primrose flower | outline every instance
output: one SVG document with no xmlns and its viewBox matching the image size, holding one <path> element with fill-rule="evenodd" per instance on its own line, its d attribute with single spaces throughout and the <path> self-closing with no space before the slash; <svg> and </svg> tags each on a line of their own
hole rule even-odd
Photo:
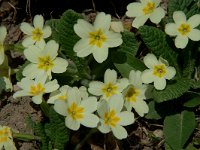
<svg viewBox="0 0 200 150">
<path fill-rule="evenodd" d="M 175 23 L 170 23 L 166 24 L 165 28 L 165 32 L 169 35 L 172 36 L 176 36 L 175 41 L 175 45 L 177 48 L 181 48 L 181 49 L 185 48 L 188 43 L 188 38 L 192 40 L 193 41 L 199 41 L 200 39 L 200 30 L 195 28 L 200 25 L 200 14 L 196 14 L 191 17 L 187 20 L 186 21 L 186 17 L 184 13 L 185 12 L 179 11 L 175 11 L 173 14 L 173 19 Z"/>
<path fill-rule="evenodd" d="M 78 88 L 72 88 L 68 90 L 68 97 L 67 102 L 65 101 L 56 100 L 54 106 L 54 110 L 58 113 L 64 116 L 66 116 L 65 120 L 65 124 L 69 129 L 73 130 L 77 130 L 79 129 L 81 124 L 87 127 L 92 128 L 97 127 L 98 121 L 99 123 L 99 118 L 95 115 L 92 113 L 97 110 L 97 98 L 95 97 L 89 97 L 85 99 L 82 99 L 80 91 L 79 92 Z"/>
<path fill-rule="evenodd" d="M 50 37 L 50 36 L 52 32 L 50 26 L 44 26 L 44 19 L 42 15 L 36 15 L 33 20 L 33 26 L 32 26 L 29 24 L 25 22 L 21 23 L 20 27 L 21 31 L 27 35 L 25 39 L 22 41 L 22 45 L 25 47 L 27 47 L 34 44 L 38 45 L 39 44 L 44 43 L 44 39 Z"/>
<path fill-rule="evenodd" d="M 109 30 L 111 23 L 111 16 L 102 12 L 97 14 L 96 18 L 93 25 L 82 19 L 78 19 L 77 24 L 74 25 L 74 30 L 77 35 L 81 38 L 74 46 L 73 50 L 76 52 L 78 57 L 85 57 L 92 53 L 94 57 L 95 60 L 99 63 L 101 63 L 107 59 L 108 55 L 108 48 L 112 47 L 116 47 L 122 44 L 122 40 L 121 35 L 120 33 L 116 33 L 112 31 Z"/>
<path fill-rule="evenodd" d="M 138 28 L 141 26 L 143 26 L 148 19 L 149 18 L 152 23 L 158 24 L 165 15 L 165 12 L 163 8 L 159 7 L 160 1 L 161 0 L 139 0 L 142 2 L 135 2 L 131 3 L 127 6 L 127 10 L 126 15 L 129 17 L 135 17 L 135 18 L 132 24 L 133 27 Z"/>
<path fill-rule="evenodd" d="M 37 46 L 33 45 L 24 50 L 24 54 L 25 56 L 31 63 L 26 66 L 23 71 L 23 75 L 32 79 L 36 77 L 37 76 L 48 76 L 50 80 L 52 78 L 51 73 L 51 72 L 56 73 L 62 73 L 66 71 L 68 64 L 67 60 L 66 60 L 62 58 L 58 57 L 57 58 L 59 45 L 53 40 L 49 41 L 44 45 L 42 49 L 41 49 Z"/>
<path fill-rule="evenodd" d="M 4 148 L 6 150 L 17 150 L 13 141 L 12 132 L 10 128 L 11 127 L 3 126 L 0 125 L 0 150 L 2 150 Z"/>
<path fill-rule="evenodd" d="M 46 77 L 44 76 L 40 77 L 39 77 L 34 80 L 32 80 L 28 78 L 24 78 L 19 82 L 17 84 L 22 90 L 16 92 L 13 96 L 14 98 L 26 96 L 32 96 L 32 101 L 36 104 L 41 104 L 42 102 L 43 94 L 48 93 L 50 93 L 58 89 L 59 87 L 59 83 L 58 85 L 57 80 L 50 81 L 46 82 Z"/>
<path fill-rule="evenodd" d="M 125 89 L 128 84 L 128 79 L 124 78 L 117 80 L 117 72 L 114 70 L 108 69 L 105 71 L 104 78 L 104 83 L 99 81 L 92 81 L 89 83 L 89 87 L 88 89 L 89 93 L 90 93 L 97 96 L 101 96 L 102 99 L 108 100 L 111 96 L 115 94 L 119 94 Z"/>
<path fill-rule="evenodd" d="M 4 50 L 4 43 L 7 33 L 6 27 L 2 26 L 0 26 L 0 66 L 4 61 L 5 57 Z"/>
<path fill-rule="evenodd" d="M 111 131 L 112 131 L 115 137 L 119 139 L 123 139 L 127 137 L 127 132 L 125 128 L 121 126 L 126 126 L 132 124 L 134 121 L 134 115 L 132 112 L 128 111 L 120 111 L 122 110 L 124 101 L 122 95 L 113 95 L 109 100 L 109 101 L 102 100 L 99 104 L 97 110 L 98 113 L 100 117 L 100 126 L 98 126 L 98 129 L 103 133 L 107 133 Z"/>
<path fill-rule="evenodd" d="M 129 75 L 129 83 L 130 83 L 128 87 L 123 91 L 123 95 L 125 100 L 125 104 L 123 105 L 127 108 L 128 112 L 129 110 L 130 112 L 133 107 L 137 113 L 142 117 L 143 117 L 146 112 L 147 114 L 149 110 L 148 106 L 144 100 L 145 99 L 146 99 L 145 93 L 147 88 L 147 86 L 142 83 L 141 74 L 141 72 L 140 71 L 136 71 L 132 70 Z"/>
<path fill-rule="evenodd" d="M 150 69 L 147 69 L 143 71 L 141 76 L 142 78 L 142 82 L 147 84 L 150 83 L 154 82 L 154 87 L 158 90 L 163 90 L 166 86 L 166 79 L 170 80 L 171 79 L 175 76 L 176 72 L 175 68 L 170 66 L 169 65 L 167 61 L 161 57 L 157 60 L 156 56 L 152 54 L 147 54 L 144 58 L 144 64 Z"/>
<path fill-rule="evenodd" d="M 70 88 L 71 90 L 71 87 L 67 85 L 63 85 L 65 86 L 60 87 L 60 89 L 55 91 L 50 94 L 50 98 L 48 99 L 47 103 L 54 104 L 55 102 L 55 100 L 60 100 L 67 101 L 68 97 L 68 92 Z M 81 97 L 81 98 L 85 99 L 89 97 L 88 96 L 87 89 L 83 86 L 82 85 L 79 89 Z M 75 86 L 74 88 L 76 88 Z"/>
</svg>

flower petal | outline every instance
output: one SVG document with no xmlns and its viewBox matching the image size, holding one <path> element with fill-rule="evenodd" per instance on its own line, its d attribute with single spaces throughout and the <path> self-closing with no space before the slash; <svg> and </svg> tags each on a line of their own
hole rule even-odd
<svg viewBox="0 0 200 150">
<path fill-rule="evenodd" d="M 29 64 L 24 68 L 22 73 L 23 75 L 24 76 L 25 76 L 31 79 L 35 78 L 38 74 L 38 72 L 37 65 L 35 64 L 31 64 L 33 63 Z"/>
<path fill-rule="evenodd" d="M 142 117 L 144 116 L 144 114 L 148 113 L 149 109 L 148 105 L 147 104 L 144 100 L 138 99 L 136 102 L 132 103 L 132 105 L 135 110 L 138 114 L 139 115 Z"/>
<path fill-rule="evenodd" d="M 99 63 L 101 63 L 107 59 L 108 55 L 108 48 L 107 47 L 103 47 L 99 48 L 98 47 L 94 47 L 93 52 L 93 56 L 95 60 Z"/>
<path fill-rule="evenodd" d="M 167 71 L 165 78 L 169 80 L 173 78 L 175 76 L 176 72 L 176 71 L 174 67 L 169 67 L 168 66 Z"/>
<path fill-rule="evenodd" d="M 83 106 L 85 111 L 83 112 L 88 113 L 92 113 L 97 110 L 97 104 L 98 106 L 97 99 L 96 97 L 89 97 L 86 99 L 82 100 L 81 105 L 82 106 Z"/>
<path fill-rule="evenodd" d="M 158 90 L 163 90 L 166 86 L 166 79 L 164 78 L 157 78 L 154 82 L 154 87 Z"/>
<path fill-rule="evenodd" d="M 77 131 L 80 127 L 80 123 L 74 120 L 70 117 L 66 117 L 65 120 L 65 124 L 69 129 Z"/>
<path fill-rule="evenodd" d="M 33 45 L 28 48 L 24 50 L 24 54 L 27 59 L 31 62 L 34 63 L 38 63 L 38 59 L 41 55 L 41 51 L 37 46 Z"/>
<path fill-rule="evenodd" d="M 0 47 L 0 65 L 4 62 L 5 56 L 4 51 L 4 47 L 2 50 Z"/>
<path fill-rule="evenodd" d="M 98 115 L 102 118 L 104 118 L 105 113 L 109 111 L 108 102 L 104 100 L 101 100 L 98 105 L 97 109 Z"/>
<path fill-rule="evenodd" d="M 33 24 L 35 28 L 39 28 L 42 29 L 44 24 L 44 19 L 42 15 L 36 15 L 33 20 Z"/>
<path fill-rule="evenodd" d="M 156 24 L 157 24 L 162 20 L 160 19 L 164 18 L 165 14 L 165 12 L 163 8 L 159 7 L 157 8 L 156 8 L 150 16 L 151 23 L 152 22 Z"/>
<path fill-rule="evenodd" d="M 175 11 L 173 14 L 173 19 L 175 23 L 179 26 L 181 23 L 186 22 L 186 17 L 183 11 Z"/>
<path fill-rule="evenodd" d="M 149 17 L 149 15 L 145 15 L 147 16 L 142 16 L 136 17 L 132 23 L 132 26 L 136 28 L 140 28 L 138 27 L 143 26 L 148 19 Z"/>
<path fill-rule="evenodd" d="M 158 61 L 155 55 L 153 54 L 147 54 L 144 58 L 143 60 L 145 65 L 149 68 L 154 68 L 154 66 L 158 64 Z"/>
<path fill-rule="evenodd" d="M 58 54 L 59 45 L 56 41 L 52 40 L 51 40 L 49 41 L 48 41 L 45 47 L 43 53 L 44 51 L 44 56 L 48 55 L 46 54 L 50 55 L 50 56 L 53 60 Z"/>
<path fill-rule="evenodd" d="M 27 96 L 31 96 L 32 95 L 28 92 L 24 90 L 19 90 L 21 91 L 18 91 L 13 94 L 13 98 L 15 98 L 15 99 L 19 97 Z"/>
<path fill-rule="evenodd" d="M 103 120 L 101 120 L 101 124 L 102 125 L 98 126 L 98 130 L 103 133 L 105 134 L 110 132 L 111 130 L 111 128 L 109 126 L 105 125 Z"/>
<path fill-rule="evenodd" d="M 188 38 L 189 37 L 185 36 L 178 35 L 175 39 L 175 45 L 177 48 L 181 48 L 182 49 L 186 47 L 188 43 Z"/>
<path fill-rule="evenodd" d="M 120 114 L 118 114 L 119 119 L 120 117 L 120 121 L 118 123 L 119 125 L 126 126 L 131 124 L 135 121 L 134 116 L 135 115 L 131 112 L 127 111 L 125 111 L 121 112 Z"/>
<path fill-rule="evenodd" d="M 88 22 L 82 19 L 78 19 L 77 24 L 74 25 L 74 30 L 77 35 L 82 38 L 88 38 L 89 37 L 89 33 L 95 30 L 93 26 Z"/>
<path fill-rule="evenodd" d="M 128 86 L 129 82 L 127 78 L 121 78 L 123 79 L 119 79 L 118 78 L 117 83 L 116 85 L 118 86 L 118 91 L 121 92 Z"/>
<path fill-rule="evenodd" d="M 0 44 L 3 44 L 7 34 L 7 30 L 5 26 L 0 26 Z"/>
<path fill-rule="evenodd" d="M 25 22 L 23 22 L 22 24 L 21 22 L 20 28 L 22 32 L 28 35 L 32 35 L 32 32 L 34 29 L 31 25 Z"/>
<path fill-rule="evenodd" d="M 74 101 L 76 104 L 79 104 L 81 100 L 80 91 L 79 92 L 78 88 L 71 88 L 70 90 L 69 88 L 68 95 L 68 102 L 70 106 Z"/>
<path fill-rule="evenodd" d="M 93 48 L 90 44 L 89 46 L 88 39 L 83 39 L 79 40 L 74 46 L 73 49 L 76 53 L 77 51 L 77 56 L 80 57 L 85 57 L 92 53 L 93 49 Z"/>
<path fill-rule="evenodd" d="M 188 37 L 193 41 L 199 41 L 200 39 L 200 30 L 196 29 L 192 29 L 188 34 Z"/>
<path fill-rule="evenodd" d="M 117 72 L 115 70 L 107 69 L 104 74 L 104 83 L 107 83 L 111 82 L 112 83 L 116 83 L 117 77 Z"/>
<path fill-rule="evenodd" d="M 53 61 L 54 67 L 53 65 L 52 72 L 55 73 L 62 73 L 66 71 L 67 69 L 68 64 L 67 60 L 59 57 L 58 57 Z"/>
<path fill-rule="evenodd" d="M 188 19 L 187 23 L 189 23 L 192 28 L 193 28 L 197 27 L 200 23 L 200 14 L 196 14 L 194 15 Z"/>
<path fill-rule="evenodd" d="M 143 15 L 142 7 L 141 3 L 137 2 L 134 2 L 129 4 L 128 3 L 126 15 L 129 17 L 137 17 Z"/>
<path fill-rule="evenodd" d="M 105 31 L 109 30 L 111 22 L 111 15 L 107 14 L 103 13 L 105 12 L 102 12 L 98 13 L 94 22 L 94 25 L 95 29 L 103 29 L 101 30 Z"/>
<path fill-rule="evenodd" d="M 54 91 L 58 89 L 59 88 L 59 84 L 58 84 L 56 79 L 52 80 L 54 81 L 50 81 L 45 84 L 45 93 L 49 93 Z"/>
<path fill-rule="evenodd" d="M 127 132 L 124 127 L 123 127 L 119 125 L 115 126 L 117 127 L 111 128 L 111 129 L 113 133 L 116 138 L 122 140 L 120 139 L 124 139 L 128 136 Z"/>
<path fill-rule="evenodd" d="M 41 95 L 34 96 L 32 97 L 32 101 L 36 104 L 41 104 L 42 102 L 42 98 L 43 94 L 39 94 Z"/>
<path fill-rule="evenodd" d="M 116 94 L 112 96 L 111 97 L 108 102 L 110 109 L 110 110 L 114 109 L 117 113 L 121 111 L 123 106 L 124 100 L 122 94 Z"/>
<path fill-rule="evenodd" d="M 25 47 L 28 47 L 34 44 L 35 42 L 30 35 L 29 37 L 27 37 L 22 41 L 22 45 Z"/>
<path fill-rule="evenodd" d="M 80 123 L 85 126 L 88 127 L 92 128 L 97 127 L 97 125 L 99 121 L 99 119 L 96 115 L 92 114 L 84 114 L 84 119 L 81 120 Z"/>
<path fill-rule="evenodd" d="M 65 101 L 55 100 L 54 106 L 54 110 L 61 115 L 66 116 L 67 116 L 67 105 Z"/>
<path fill-rule="evenodd" d="M 50 36 L 52 33 L 51 27 L 49 26 L 45 26 L 42 31 L 43 33 L 43 38 L 47 38 L 50 37 Z"/>
<path fill-rule="evenodd" d="M 167 25 L 166 23 L 165 30 L 165 31 L 168 35 L 172 36 L 176 36 L 178 34 L 177 27 L 175 23 L 168 23 Z"/>
<path fill-rule="evenodd" d="M 134 85 L 135 86 L 141 86 L 142 84 L 142 82 L 141 73 L 142 75 L 141 71 L 136 70 L 138 71 L 131 70 L 131 72 L 129 74 L 129 79 L 130 83 Z"/>
<path fill-rule="evenodd" d="M 111 31 L 109 31 L 105 33 L 106 39 L 106 43 L 105 43 L 107 47 L 116 47 L 122 44 L 123 40 L 122 42 L 122 37 L 120 33 L 115 33 Z"/>
<path fill-rule="evenodd" d="M 102 88 L 104 85 L 105 84 L 99 81 L 93 81 L 89 83 L 89 88 L 88 89 L 89 93 L 90 93 L 97 96 L 103 95 Z"/>
<path fill-rule="evenodd" d="M 155 79 L 155 78 L 152 73 L 152 71 L 153 70 L 147 69 L 143 71 L 141 75 L 142 81 L 142 82 L 147 84 L 152 83 Z"/>
</svg>

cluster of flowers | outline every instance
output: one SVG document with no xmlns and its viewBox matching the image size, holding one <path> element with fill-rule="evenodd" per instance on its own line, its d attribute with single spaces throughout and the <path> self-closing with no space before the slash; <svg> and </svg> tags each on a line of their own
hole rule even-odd
<svg viewBox="0 0 200 150">
<path fill-rule="evenodd" d="M 135 121 L 132 107 L 137 112 L 139 116 L 144 116 L 148 111 L 148 106 L 144 100 L 148 98 L 145 95 L 149 83 L 154 83 L 154 87 L 158 90 L 163 90 L 166 86 L 166 79 L 169 80 L 175 76 L 176 72 L 175 68 L 170 66 L 167 61 L 161 57 L 158 60 L 154 54 L 147 54 L 143 60 L 148 69 L 144 70 L 143 72 L 132 70 L 129 75 L 129 79 L 125 78 L 118 78 L 116 70 L 107 69 L 104 75 L 104 82 L 96 81 L 90 81 L 88 89 L 85 87 L 70 87 L 67 85 L 60 87 L 56 79 L 52 80 L 52 73 L 64 73 L 67 69 L 68 61 L 58 56 L 59 44 L 53 40 L 45 41 L 45 39 L 51 36 L 51 28 L 48 26 L 44 26 L 44 18 L 40 15 L 36 15 L 33 20 L 33 26 L 27 23 L 23 22 L 20 27 L 23 33 L 27 35 L 22 42 L 24 48 L 24 55 L 30 63 L 24 69 L 22 73 L 24 77 L 21 81 L 16 84 L 22 89 L 13 94 L 14 98 L 25 96 L 32 96 L 32 101 L 36 104 L 42 104 L 44 93 L 51 93 L 46 103 L 53 104 L 56 112 L 66 117 L 65 122 L 66 126 L 73 130 L 79 130 L 80 124 L 92 128 L 97 127 L 103 133 L 107 133 L 111 131 L 119 139 L 127 138 L 127 132 L 122 126 L 130 125 Z M 92 24 L 80 18 L 74 26 L 74 31 L 81 39 L 75 44 L 73 49 L 76 53 L 78 57 L 85 57 L 91 54 L 98 63 L 101 63 L 108 58 L 108 48 L 116 47 L 122 44 L 122 37 L 120 33 L 124 30 L 121 22 L 111 22 L 111 16 L 102 12 L 97 14 L 95 21 Z M 200 41 L 200 30 L 194 28 L 200 24 L 200 15 L 196 14 L 187 20 L 185 14 L 181 11 L 176 11 L 173 15 L 174 23 L 167 23 L 164 31 L 171 36 L 177 36 L 175 39 L 175 46 L 178 48 L 185 48 L 188 42 L 188 38 L 194 41 Z M 138 28 L 146 23 L 148 18 L 154 23 L 158 24 L 165 15 L 163 8 L 159 7 L 160 0 L 141 0 L 141 2 L 134 2 L 128 5 L 126 15 L 130 17 L 135 17 L 132 26 Z M 4 48 L 3 44 L 7 33 L 5 27 L 0 27 L 0 64 L 4 59 Z"/>
</svg>

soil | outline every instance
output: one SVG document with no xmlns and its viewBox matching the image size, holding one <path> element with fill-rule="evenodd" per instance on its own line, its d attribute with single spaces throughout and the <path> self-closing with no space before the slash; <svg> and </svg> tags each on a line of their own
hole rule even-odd
<svg viewBox="0 0 200 150">
<path fill-rule="evenodd" d="M 23 37 L 22 33 L 19 28 L 20 22 L 25 21 L 30 21 L 35 14 L 42 14 L 46 19 L 53 18 L 58 18 L 65 10 L 69 8 L 81 13 L 86 11 L 95 9 L 99 11 L 103 11 L 112 15 L 117 18 L 122 18 L 126 10 L 125 10 L 128 3 L 132 2 L 132 0 L 128 0 L 122 1 L 118 0 L 116 1 L 112 0 L 104 1 L 100 5 L 99 1 L 84 1 L 84 4 L 80 1 L 73 2 L 73 0 L 58 1 L 53 3 L 46 0 L 42 1 L 36 0 L 31 1 L 29 0 L 0 0 L 0 21 L 1 25 L 5 25 L 7 27 L 8 35 L 6 39 L 6 43 L 15 43 L 21 40 Z M 162 122 L 151 121 L 143 119 L 138 119 L 136 123 L 132 125 L 127 128 L 129 135 L 127 139 L 121 141 L 117 141 L 109 134 L 105 136 L 98 133 L 94 135 L 83 145 L 82 149 L 88 149 L 97 150 L 108 149 L 119 150 L 121 146 L 125 149 L 140 150 L 159 150 L 164 149 L 164 141 L 162 127 Z M 15 99 L 13 99 L 12 95 L 17 89 L 16 85 L 14 85 L 14 91 L 12 92 L 4 93 L 0 100 L 0 125 L 5 125 L 10 127 L 16 132 L 29 133 L 33 133 L 32 129 L 28 126 L 27 122 L 27 118 L 30 117 L 35 121 L 41 121 L 44 116 L 38 107 L 34 105 L 31 101 L 30 97 L 26 97 Z M 37 142 L 33 140 L 28 142 L 17 140 L 15 140 L 15 144 L 19 150 L 38 150 L 39 148 Z M 21 54 L 10 52 L 12 53 L 8 53 L 13 60 L 9 62 L 11 66 L 16 67 L 23 61 L 23 57 Z M 79 132 L 74 132 L 71 137 L 70 142 L 72 146 L 76 145 L 81 139 Z M 199 133 L 198 127 L 193 136 L 200 136 L 200 131 Z M 167 2 L 166 0 L 162 1 L 162 5 L 166 8 Z M 200 129 L 200 120 L 197 115 L 198 126 Z M 13 83 L 16 84 L 16 81 L 13 77 Z M 80 2 L 78 7 L 77 4 L 78 2 Z M 69 144 L 69 149 L 71 147 Z"/>
</svg>

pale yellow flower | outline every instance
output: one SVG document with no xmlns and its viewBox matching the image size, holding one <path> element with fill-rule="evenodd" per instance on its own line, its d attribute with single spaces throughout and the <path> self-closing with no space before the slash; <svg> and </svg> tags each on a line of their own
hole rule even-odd
<svg viewBox="0 0 200 150">
<path fill-rule="evenodd" d="M 0 125 L 0 150 L 2 150 L 4 148 L 6 150 L 17 150 L 13 141 L 12 132 L 10 128 L 11 127 L 3 126 Z"/>
<path fill-rule="evenodd" d="M 142 82 L 147 84 L 150 83 L 154 82 L 154 87 L 158 90 L 163 90 L 166 86 L 166 79 L 170 80 L 171 79 L 175 76 L 176 72 L 175 68 L 170 66 L 169 65 L 167 61 L 161 57 L 157 60 L 156 56 L 152 54 L 147 54 L 144 58 L 144 64 L 150 69 L 147 69 L 143 71 L 141 76 L 142 80 Z"/>
<path fill-rule="evenodd" d="M 185 12 L 179 11 L 175 11 L 173 14 L 173 18 L 175 23 L 170 23 L 166 24 L 165 28 L 165 32 L 169 35 L 172 36 L 176 36 L 175 41 L 175 46 L 182 49 L 186 47 L 188 43 L 188 39 L 190 39 L 193 41 L 200 41 L 200 30 L 196 28 L 196 27 L 200 25 L 200 14 L 196 14 L 192 16 L 187 20 L 186 21 L 186 17 L 184 13 Z"/>
<path fill-rule="evenodd" d="M 50 36 L 52 32 L 50 26 L 44 26 L 44 19 L 42 15 L 36 15 L 33 20 L 33 26 L 32 26 L 29 24 L 25 22 L 21 23 L 20 28 L 24 34 L 25 33 L 27 35 L 25 39 L 22 41 L 22 45 L 25 47 L 27 47 L 31 45 L 36 44 L 36 45 L 39 44 L 44 43 L 44 39 L 49 37 Z"/>
<path fill-rule="evenodd" d="M 93 54 L 95 60 L 99 63 L 101 63 L 107 59 L 108 55 L 108 48 L 115 47 L 116 47 L 122 44 L 122 40 L 121 35 L 120 33 L 116 33 L 112 31 L 109 30 L 111 23 L 111 16 L 102 12 L 97 14 L 96 18 L 93 25 L 82 19 L 79 19 L 75 25 L 74 26 L 74 30 L 77 35 L 81 38 L 74 46 L 73 50 L 76 52 L 78 57 L 85 57 L 91 54 Z"/>
<path fill-rule="evenodd" d="M 127 10 L 126 15 L 130 17 L 135 17 L 135 18 L 132 24 L 133 27 L 138 28 L 141 26 L 143 26 L 148 19 L 150 19 L 150 21 L 156 24 L 158 24 L 165 15 L 165 12 L 163 8 L 159 7 L 160 1 L 161 0 L 140 0 L 140 2 L 135 2 L 131 3 L 127 6 Z"/>
</svg>

